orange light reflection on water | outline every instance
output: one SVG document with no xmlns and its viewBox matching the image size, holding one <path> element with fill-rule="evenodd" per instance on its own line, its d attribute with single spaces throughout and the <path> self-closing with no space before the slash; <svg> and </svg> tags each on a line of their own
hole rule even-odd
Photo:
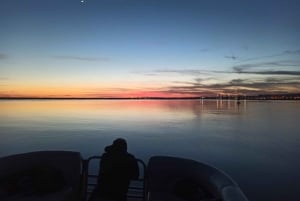
<svg viewBox="0 0 300 201">
<path fill-rule="evenodd" d="M 182 102 L 182 105 L 179 101 L 141 100 L 71 100 L 12 100 L 8 101 L 1 101 L 0 108 L 1 112 L 1 116 L 13 115 L 14 116 L 56 116 L 83 117 L 98 118 L 96 117 L 105 118 L 141 118 L 145 119 L 166 118 L 188 118 L 193 116 L 187 106 L 188 102 Z"/>
<path fill-rule="evenodd" d="M 42 119 L 44 118 L 49 119 L 62 119 L 67 118 L 72 121 L 72 119 L 89 120 L 93 119 L 93 121 L 109 120 L 124 121 L 126 122 L 131 120 L 136 121 L 148 121 L 158 121 L 161 119 L 173 121 L 203 117 L 208 118 L 213 118 L 213 116 L 227 113 L 237 113 L 245 111 L 246 107 L 245 102 L 238 108 L 234 101 L 222 103 L 214 100 L 210 101 L 192 100 L 111 100 L 2 100 L 0 103 L 0 109 L 1 111 L 0 118 L 12 117 Z"/>
</svg>

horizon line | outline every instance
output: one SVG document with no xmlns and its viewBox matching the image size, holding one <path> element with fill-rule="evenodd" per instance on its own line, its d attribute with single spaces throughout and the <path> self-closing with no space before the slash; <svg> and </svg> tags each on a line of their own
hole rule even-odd
<svg viewBox="0 0 300 201">
<path fill-rule="evenodd" d="M 39 97 L 27 96 L 22 97 L 14 96 L 0 96 L 0 99 L 4 100 L 7 99 L 7 100 L 12 99 L 33 99 L 56 100 L 54 99 L 60 100 L 58 99 L 64 100 L 62 99 L 69 100 L 67 99 L 89 100 L 95 99 L 102 100 L 136 100 L 147 99 L 152 100 L 150 99 L 155 99 L 159 100 L 159 99 L 163 100 L 163 99 L 167 100 L 178 99 L 176 100 L 183 99 L 217 99 L 221 97 L 225 99 L 229 99 L 239 97 L 244 97 L 245 100 L 248 96 L 248 98 L 263 97 L 279 96 L 296 97 L 300 96 L 300 93 L 281 93 L 276 94 L 266 94 L 246 95 L 234 95 L 226 96 L 228 95 L 206 96 L 196 96 L 184 97 L 186 96 L 180 97 L 158 97 L 160 96 L 154 97 Z"/>
</svg>

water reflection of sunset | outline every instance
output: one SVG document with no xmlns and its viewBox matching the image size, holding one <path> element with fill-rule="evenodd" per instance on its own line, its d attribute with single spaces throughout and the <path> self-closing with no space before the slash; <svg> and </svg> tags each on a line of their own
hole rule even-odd
<svg viewBox="0 0 300 201">
<path fill-rule="evenodd" d="M 173 119 L 180 118 L 192 118 L 195 116 L 200 116 L 204 111 L 206 115 L 221 113 L 231 113 L 237 111 L 237 106 L 234 101 L 224 101 L 222 102 L 213 100 L 209 101 L 193 100 L 176 101 L 168 100 L 21 100 L 7 101 L 1 100 L 0 108 L 2 115 L 8 115 L 12 114 L 20 116 L 29 116 L 27 115 L 37 116 L 41 115 L 51 117 L 68 116 L 76 118 L 83 116 L 91 118 L 117 118 L 126 120 L 126 118 L 145 119 L 150 119 L 169 118 Z M 245 109 L 245 102 L 242 107 Z"/>
</svg>

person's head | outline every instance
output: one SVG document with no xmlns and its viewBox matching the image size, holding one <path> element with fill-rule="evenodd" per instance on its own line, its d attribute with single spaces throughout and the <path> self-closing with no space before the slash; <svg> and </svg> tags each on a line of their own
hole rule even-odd
<svg viewBox="0 0 300 201">
<path fill-rule="evenodd" d="M 127 143 L 125 139 L 121 138 L 118 138 L 114 140 L 112 145 L 106 147 L 105 150 L 106 151 L 112 151 L 123 152 L 127 152 Z"/>
</svg>

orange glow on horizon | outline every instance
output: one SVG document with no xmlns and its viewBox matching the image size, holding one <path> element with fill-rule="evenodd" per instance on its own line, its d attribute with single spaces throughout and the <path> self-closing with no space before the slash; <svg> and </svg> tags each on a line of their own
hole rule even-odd
<svg viewBox="0 0 300 201">
<path fill-rule="evenodd" d="M 24 98 L 28 97 L 33 98 L 136 98 L 159 97 L 165 98 L 169 97 L 171 98 L 188 97 L 197 97 L 201 95 L 179 93 L 162 91 L 158 90 L 153 90 L 131 89 L 117 89 L 112 88 L 88 89 L 77 88 L 61 87 L 17 87 L 19 88 L 4 91 L 0 92 L 0 97 L 11 97 Z"/>
<path fill-rule="evenodd" d="M 0 86 L 0 97 L 7 98 L 13 97 L 14 98 L 175 98 L 198 97 L 215 97 L 221 94 L 225 95 L 236 95 L 237 93 L 241 95 L 254 95 L 268 93 L 276 94 L 282 91 L 289 93 L 299 93 L 299 89 L 295 86 L 288 86 L 278 85 L 268 89 L 260 90 L 259 88 L 239 87 L 239 91 L 237 91 L 237 87 L 215 88 L 192 88 L 178 87 L 174 86 L 172 89 L 169 84 L 155 83 L 152 85 L 149 83 L 137 83 L 135 82 L 123 84 L 117 83 L 110 83 L 104 82 L 100 84 L 95 83 L 91 85 L 89 84 L 73 84 L 69 83 L 67 84 L 57 83 L 53 84 L 47 83 L 38 83 L 33 81 L 30 83 L 22 84 L 19 82 Z"/>
</svg>

